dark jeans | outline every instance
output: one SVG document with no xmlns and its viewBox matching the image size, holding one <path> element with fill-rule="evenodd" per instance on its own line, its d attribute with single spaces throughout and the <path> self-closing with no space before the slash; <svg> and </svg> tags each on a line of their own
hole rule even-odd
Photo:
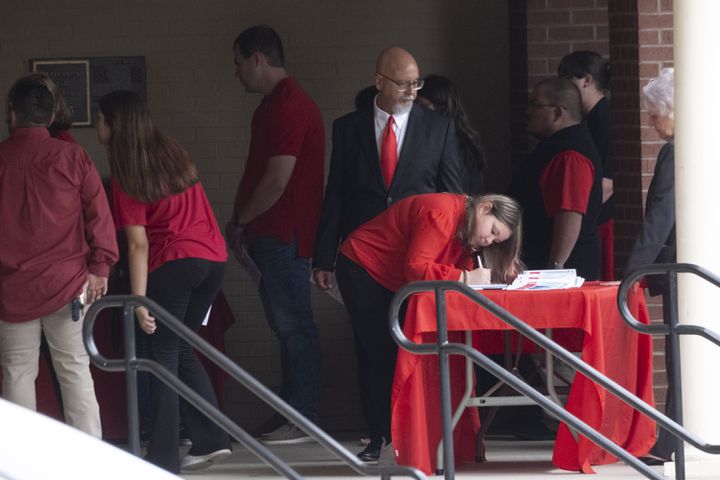
<svg viewBox="0 0 720 480">
<path fill-rule="evenodd" d="M 149 274 L 148 279 L 147 297 L 154 300 L 193 331 L 198 330 L 221 286 L 226 264 L 193 258 L 187 258 L 168 262 Z M 173 473 L 179 472 L 179 408 L 178 395 L 156 378 L 152 376 L 152 409 L 153 427 L 147 450 L 147 460 Z M 217 400 L 206 372 L 190 345 L 183 341 L 159 321 L 156 332 L 149 336 L 149 355 L 213 405 L 217 407 Z M 224 431 L 196 409 L 183 401 L 183 416 L 186 420 L 193 445 L 188 453 L 192 455 L 202 455 L 224 448 L 230 448 L 230 439 Z"/>
<path fill-rule="evenodd" d="M 141 437 L 150 433 L 152 429 L 152 416 L 151 383 L 152 376 L 149 372 L 139 371 L 137 373 L 138 397 L 138 405 L 140 425 Z M 136 357 L 140 358 L 149 358 L 149 346 L 150 342 L 149 335 L 140 328 L 136 326 L 135 331 Z"/>
<path fill-rule="evenodd" d="M 390 335 L 388 319 L 389 307 L 394 293 L 377 283 L 362 267 L 340 254 L 336 266 L 336 279 L 342 294 L 344 303 L 351 320 L 357 343 L 363 347 L 357 350 L 359 372 L 363 374 L 363 369 L 367 369 L 366 376 L 359 379 L 361 385 L 369 386 L 369 394 L 362 399 L 367 402 L 370 415 L 366 415 L 366 419 L 370 426 L 370 436 L 376 438 L 382 435 L 390 442 L 391 436 L 391 394 L 398 347 Z"/>
<path fill-rule="evenodd" d="M 295 243 L 287 244 L 268 237 L 254 239 L 249 246 L 248 252 L 262 274 L 260 294 L 268 323 L 280 342 L 280 350 L 282 377 L 280 396 L 311 421 L 316 422 L 318 417 L 319 394 L 321 382 L 321 356 L 319 339 L 311 308 L 310 295 L 310 263 L 308 258 L 302 258 L 297 256 Z"/>
</svg>

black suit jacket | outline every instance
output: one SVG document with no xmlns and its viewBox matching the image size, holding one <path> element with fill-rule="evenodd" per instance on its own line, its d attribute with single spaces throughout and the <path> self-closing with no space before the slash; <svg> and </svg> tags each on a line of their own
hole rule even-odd
<svg viewBox="0 0 720 480">
<path fill-rule="evenodd" d="M 671 140 L 661 150 L 658 156 L 652 180 L 648 190 L 645 212 L 643 223 L 630 254 L 624 272 L 624 277 L 632 270 L 641 266 L 653 263 L 674 263 L 676 259 L 675 218 L 674 153 L 674 145 Z M 664 282 L 661 276 L 654 275 L 648 277 L 648 286 L 652 295 L 664 293 Z"/>
<path fill-rule="evenodd" d="M 454 123 L 447 117 L 415 105 L 410 112 L 406 132 L 396 170 L 391 186 L 387 188 L 381 173 L 374 127 L 374 112 L 372 107 L 353 112 L 335 120 L 333 127 L 331 165 L 315 246 L 313 267 L 331 271 L 334 267 L 339 244 L 357 227 L 376 216 L 398 200 L 417 194 L 441 192 L 461 192 L 462 162 L 458 155 Z"/>
</svg>

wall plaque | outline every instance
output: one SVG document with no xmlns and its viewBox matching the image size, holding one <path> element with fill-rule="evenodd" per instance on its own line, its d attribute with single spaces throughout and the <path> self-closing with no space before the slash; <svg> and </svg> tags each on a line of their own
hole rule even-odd
<svg viewBox="0 0 720 480">
<path fill-rule="evenodd" d="M 57 59 L 30 59 L 30 71 L 46 73 L 59 87 L 68 105 L 73 110 L 73 126 L 94 126 L 96 122 L 98 104 L 103 95 L 115 90 L 130 90 L 136 92 L 145 100 L 146 96 L 146 69 L 144 56 L 118 56 L 110 57 L 67 58 Z"/>
</svg>

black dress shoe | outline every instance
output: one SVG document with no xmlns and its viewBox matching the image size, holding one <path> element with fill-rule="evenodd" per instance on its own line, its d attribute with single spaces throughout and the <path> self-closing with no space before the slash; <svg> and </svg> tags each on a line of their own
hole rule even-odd
<svg viewBox="0 0 720 480">
<path fill-rule="evenodd" d="M 658 457 L 652 456 L 644 456 L 638 458 L 640 461 L 646 465 L 651 466 L 660 466 L 667 462 L 671 461 L 670 460 L 664 459 Z"/>
<path fill-rule="evenodd" d="M 361 452 L 356 455 L 362 461 L 369 464 L 377 464 L 380 456 L 383 445 L 383 438 L 373 438 L 367 446 Z"/>
</svg>

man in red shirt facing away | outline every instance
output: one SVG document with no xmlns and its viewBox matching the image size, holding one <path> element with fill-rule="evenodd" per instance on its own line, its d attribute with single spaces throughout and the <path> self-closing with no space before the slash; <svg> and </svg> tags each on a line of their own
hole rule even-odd
<svg viewBox="0 0 720 480">
<path fill-rule="evenodd" d="M 226 229 L 228 243 L 236 252 L 243 243 L 262 274 L 260 294 L 269 325 L 279 339 L 282 369 L 281 397 L 311 421 L 317 421 L 320 380 L 320 345 L 310 303 L 310 262 L 322 201 L 324 146 L 323 120 L 317 105 L 285 69 L 282 43 L 276 32 L 268 26 L 260 25 L 245 29 L 234 42 L 236 75 L 248 93 L 260 93 L 264 96 L 252 119 L 250 148 L 246 165 L 236 197 L 233 215 Z M 309 437 L 293 424 L 284 424 L 262 436 L 262 441 L 268 445 L 291 444 L 310 441 Z"/>
<path fill-rule="evenodd" d="M 540 140 L 530 157 L 514 175 L 511 193 L 522 205 L 524 227 L 523 260 L 529 269 L 554 268 L 575 268 L 578 274 L 588 280 L 598 280 L 600 263 L 599 237 L 596 220 L 600 208 L 602 195 L 601 181 L 602 177 L 601 161 L 590 133 L 582 122 L 582 106 L 579 91 L 570 80 L 556 78 L 539 82 L 530 94 L 528 109 L 528 131 Z"/>
<path fill-rule="evenodd" d="M 117 260 L 118 254 L 113 222 L 100 178 L 90 158 L 82 148 L 75 144 L 52 138 L 46 127 L 52 123 L 55 104 L 52 94 L 44 84 L 31 80 L 19 80 L 8 94 L 10 138 L 0 144 L 0 222 L 3 226 L 0 243 L 0 359 L 3 369 L 3 397 L 8 400 L 31 409 L 36 409 L 35 380 L 37 376 L 41 330 L 46 335 L 62 392 L 66 423 L 97 437 L 101 437 L 100 415 L 89 367 L 89 359 L 82 342 L 82 305 L 91 303 L 106 293 L 109 269 Z"/>
</svg>

